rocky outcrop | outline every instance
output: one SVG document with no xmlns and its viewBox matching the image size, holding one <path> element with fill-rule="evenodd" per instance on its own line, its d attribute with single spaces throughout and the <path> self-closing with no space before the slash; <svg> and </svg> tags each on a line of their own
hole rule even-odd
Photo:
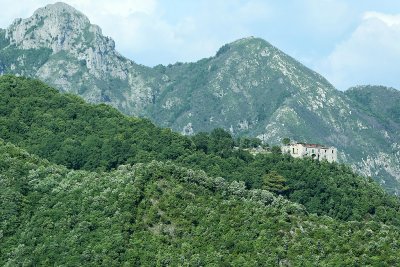
<svg viewBox="0 0 400 267">
<path fill-rule="evenodd" d="M 67 4 L 57 3 L 39 9 L 28 19 L 17 19 L 6 31 L 5 37 L 9 42 L 11 48 L 22 50 L 31 50 L 47 48 L 51 50 L 51 54 L 43 65 L 36 71 L 35 76 L 64 91 L 80 94 L 87 100 L 91 102 L 107 102 L 127 113 L 139 114 L 152 99 L 153 89 L 150 82 L 154 79 L 149 78 L 147 73 L 153 71 L 149 68 L 140 66 L 125 58 L 115 51 L 114 41 L 110 38 L 103 36 L 100 28 L 96 25 L 91 24 L 87 17 Z M 17 64 L 24 64 L 24 62 L 17 62 Z"/>
</svg>

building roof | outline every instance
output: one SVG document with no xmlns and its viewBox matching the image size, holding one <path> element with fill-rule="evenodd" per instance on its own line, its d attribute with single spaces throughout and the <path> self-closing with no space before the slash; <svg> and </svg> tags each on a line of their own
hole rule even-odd
<svg viewBox="0 0 400 267">
<path fill-rule="evenodd" d="M 291 144 L 289 145 L 295 145 L 299 144 L 302 145 L 307 148 L 315 148 L 326 149 L 333 148 L 325 145 L 317 144 L 311 144 L 300 142 L 297 143 Z"/>
</svg>

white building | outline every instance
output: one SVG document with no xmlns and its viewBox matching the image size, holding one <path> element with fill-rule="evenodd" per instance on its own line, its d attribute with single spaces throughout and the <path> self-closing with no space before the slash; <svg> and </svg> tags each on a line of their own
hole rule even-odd
<svg viewBox="0 0 400 267">
<path fill-rule="evenodd" d="M 310 157 L 314 159 L 321 160 L 326 160 L 329 162 L 337 162 L 337 149 L 334 147 L 329 147 L 317 144 L 295 143 L 294 143 L 282 147 L 282 153 L 288 153 L 292 156 L 296 158 L 299 158 Z"/>
</svg>

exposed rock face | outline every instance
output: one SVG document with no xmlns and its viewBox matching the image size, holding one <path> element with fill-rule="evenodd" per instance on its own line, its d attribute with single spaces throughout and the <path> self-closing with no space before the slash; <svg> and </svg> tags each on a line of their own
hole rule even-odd
<svg viewBox="0 0 400 267">
<path fill-rule="evenodd" d="M 11 45 L 14 45 L 21 49 L 32 49 L 47 48 L 51 49 L 54 54 L 65 51 L 85 65 L 91 74 L 99 78 L 107 72 L 107 66 L 114 61 L 112 57 L 116 56 L 115 49 L 115 45 L 113 40 L 103 36 L 101 30 L 98 26 L 90 24 L 89 20 L 81 13 L 69 6 L 63 3 L 58 3 L 53 5 L 49 5 L 36 11 L 33 16 L 24 20 L 18 19 L 6 30 L 6 36 L 9 40 Z M 126 74 L 122 69 L 121 63 L 119 66 L 110 73 L 112 77 L 126 78 Z M 68 66 L 71 71 L 70 75 L 77 71 L 72 66 Z"/>
<path fill-rule="evenodd" d="M 375 137 L 374 143 L 366 148 L 373 147 L 375 151 L 372 151 L 368 154 L 363 156 L 362 161 L 354 164 L 363 174 L 374 177 L 388 177 L 388 179 L 382 179 L 382 183 L 387 187 L 393 187 L 400 179 L 400 91 L 395 89 L 382 86 L 360 86 L 348 89 L 345 93 L 351 100 L 353 105 L 363 112 L 363 116 L 369 118 L 366 124 L 360 125 L 360 130 L 367 133 L 371 136 Z"/>
<path fill-rule="evenodd" d="M 153 92 L 147 72 L 153 72 L 150 68 L 139 66 L 123 57 L 115 51 L 115 45 L 113 40 L 102 35 L 101 29 L 97 25 L 92 25 L 86 16 L 68 5 L 63 3 L 56 3 L 37 10 L 29 19 L 18 19 L 6 30 L 5 38 L 9 43 L 9 49 L 17 50 L 16 54 L 23 53 L 24 50 L 36 50 L 45 48 L 50 49 L 51 53 L 46 60 L 36 71 L 33 75 L 64 91 L 80 94 L 89 102 L 107 102 L 127 113 L 140 114 L 146 104 L 151 103 Z"/>
<path fill-rule="evenodd" d="M 14 44 L 23 49 L 47 47 L 52 49 L 54 53 L 64 50 L 71 50 L 71 52 L 76 52 L 76 50 L 84 47 L 89 38 L 97 37 L 97 43 L 103 45 L 104 43 L 101 37 L 101 30 L 96 25 L 91 25 L 88 19 L 81 13 L 66 4 L 58 3 L 41 8 L 34 12 L 33 16 L 27 19 L 17 19 L 7 30 L 6 38 L 9 38 L 11 44 Z M 108 42 L 113 50 L 113 42 Z"/>
<path fill-rule="evenodd" d="M 390 102 L 390 108 L 380 113 L 379 102 L 381 98 L 377 97 L 367 105 L 360 102 L 364 94 L 369 95 L 379 91 L 369 87 L 353 89 L 345 93 L 338 91 L 325 79 L 265 41 L 257 38 L 245 38 L 223 46 L 214 57 L 203 59 L 195 63 L 178 63 L 174 65 L 151 68 L 135 64 L 115 51 L 113 40 L 103 36 L 99 27 L 91 24 L 85 16 L 66 4 L 59 3 L 39 9 L 28 19 L 18 19 L 5 31 L 0 31 L 0 72 L 5 72 L 37 77 L 61 90 L 78 94 L 90 102 L 111 104 L 126 114 L 149 117 L 158 124 L 189 135 L 221 126 L 236 135 L 256 136 L 268 143 L 276 143 L 286 136 L 298 141 L 315 142 L 338 147 L 340 160 L 351 163 L 354 168 L 366 175 L 373 176 L 389 190 L 400 192 L 400 134 L 400 100 Z M 382 89 L 389 99 L 398 99 L 399 91 Z"/>
</svg>

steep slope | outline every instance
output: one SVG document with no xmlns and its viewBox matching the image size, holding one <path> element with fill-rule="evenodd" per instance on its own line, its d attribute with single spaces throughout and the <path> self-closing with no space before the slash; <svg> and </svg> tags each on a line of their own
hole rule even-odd
<svg viewBox="0 0 400 267">
<path fill-rule="evenodd" d="M 348 89 L 345 93 L 350 99 L 354 101 L 353 104 L 363 113 L 361 114 L 370 120 L 367 126 L 371 132 L 379 130 L 381 142 L 377 142 L 375 147 L 378 153 L 372 153 L 365 158 L 361 164 L 365 166 L 374 166 L 375 174 L 381 175 L 385 172 L 398 179 L 400 175 L 400 91 L 393 88 L 389 88 L 382 86 L 360 86 Z"/>
<path fill-rule="evenodd" d="M 258 38 L 250 37 L 233 42 L 222 47 L 217 53 L 215 57 L 201 60 L 195 63 L 177 64 L 163 69 L 169 81 L 161 91 L 162 95 L 156 100 L 154 117 L 159 123 L 172 124 L 173 128 L 182 130 L 182 126 L 190 124 L 195 132 L 208 130 L 221 126 L 237 134 L 249 133 L 253 135 L 264 133 L 266 124 L 270 121 L 276 111 L 283 106 L 295 95 L 305 95 L 312 97 L 309 101 L 315 101 L 314 91 L 316 86 L 323 88 L 320 93 L 329 94 L 334 94 L 335 90 L 323 77 L 308 69 L 267 42 Z"/>
<path fill-rule="evenodd" d="M 64 91 L 82 95 L 88 102 L 108 102 L 126 113 L 141 114 L 145 106 L 153 100 L 153 90 L 152 86 L 155 81 L 154 71 L 150 68 L 138 65 L 122 56 L 115 51 L 114 41 L 107 37 L 103 36 L 99 27 L 91 24 L 87 17 L 67 4 L 61 3 L 56 3 L 37 10 L 29 19 L 16 19 L 5 32 L 0 33 L 0 42 L 2 49 L 0 56 L 0 73 L 14 73 L 26 76 L 34 76 Z"/>
<path fill-rule="evenodd" d="M 396 129 L 398 132 L 400 128 L 400 91 L 395 89 L 382 86 L 376 86 L 368 85 L 366 86 L 359 86 L 348 89 L 345 93 L 348 97 L 355 101 L 359 104 L 359 108 L 367 112 L 372 114 L 379 119 L 386 122 L 388 126 L 388 129 Z"/>
<path fill-rule="evenodd" d="M 195 63 L 178 63 L 173 65 L 150 68 L 138 65 L 115 52 L 113 41 L 101 34 L 101 30 L 90 22 L 84 15 L 65 4 L 57 3 L 38 10 L 28 19 L 18 19 L 6 30 L 0 31 L 0 72 L 38 77 L 61 90 L 81 95 L 86 101 L 109 103 L 128 115 L 145 116 L 161 125 L 186 134 L 209 131 L 217 127 L 223 127 L 237 136 L 256 136 L 268 143 L 279 143 L 284 136 L 296 140 L 336 146 L 340 150 L 339 160 L 349 163 L 364 175 L 374 177 L 391 192 L 399 193 L 400 170 L 399 139 L 397 124 L 389 124 L 380 117 L 385 116 L 397 117 L 396 112 L 377 113 L 368 112 L 348 96 L 337 90 L 321 76 L 298 62 L 262 39 L 254 38 L 245 38 L 223 46 L 214 57 L 203 59 Z"/>
<path fill-rule="evenodd" d="M 123 163 L 147 162 L 153 160 L 171 160 L 194 151 L 194 147 L 190 139 L 170 130 L 157 127 L 147 120 L 125 116 L 117 110 L 107 105 L 97 105 L 89 104 L 79 97 L 71 94 L 62 94 L 57 90 L 48 86 L 41 81 L 27 78 L 4 75 L 0 77 L 0 137 L 46 159 L 69 168 L 95 170 L 108 170 L 114 168 Z"/>
<path fill-rule="evenodd" d="M 63 265 L 67 266 L 132 265 L 139 266 L 217 265 L 247 266 L 266 265 L 306 266 L 311 265 L 376 265 L 393 266 L 400 260 L 399 233 L 398 227 L 375 222 L 340 222 L 325 216 L 321 217 L 307 214 L 302 206 L 288 201 L 263 190 L 246 190 L 243 184 L 235 182 L 229 183 L 220 178 L 211 178 L 203 173 L 177 167 L 172 164 L 155 162 L 130 166 L 122 166 L 110 173 L 96 173 L 69 170 L 64 167 L 50 164 L 0 139 L 1 203 L 0 208 L 1 230 L 0 264 L 5 266 L 14 265 Z"/>
<path fill-rule="evenodd" d="M 339 157 L 341 161 L 348 162 L 356 169 L 366 176 L 379 177 L 379 182 L 393 192 L 398 192 L 400 176 L 400 154 L 398 144 L 400 140 L 396 124 L 388 124 L 381 120 L 382 116 L 397 116 L 393 112 L 395 105 L 384 114 L 367 112 L 341 92 L 337 90 L 325 79 L 263 40 L 256 38 L 245 38 L 222 47 L 213 58 L 204 59 L 195 63 L 179 64 L 163 69 L 170 82 L 160 90 L 161 94 L 152 107 L 153 119 L 161 125 L 168 126 L 187 134 L 223 126 L 234 134 L 257 136 L 266 142 L 279 143 L 286 136 L 298 141 L 313 142 L 336 146 L 340 152 Z"/>
</svg>

